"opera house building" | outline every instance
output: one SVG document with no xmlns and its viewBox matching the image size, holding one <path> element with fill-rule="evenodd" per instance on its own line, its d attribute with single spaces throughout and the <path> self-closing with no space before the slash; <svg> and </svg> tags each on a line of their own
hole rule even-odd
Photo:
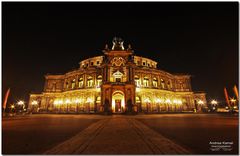
<svg viewBox="0 0 240 156">
<path fill-rule="evenodd" d="M 125 113 L 129 112 L 140 113 L 185 112 L 190 111 L 200 112 L 206 105 L 206 98 L 204 92 L 193 92 L 191 88 L 191 75 L 183 74 L 175 74 L 167 72 L 157 68 L 157 62 L 148 58 L 137 56 L 137 54 L 132 50 L 130 45 L 126 48 L 124 47 L 123 42 L 120 38 L 113 38 L 113 44 L 110 48 L 106 45 L 102 56 L 97 56 L 81 61 L 78 69 L 59 75 L 45 75 L 44 91 L 40 94 L 30 94 L 29 105 L 28 110 L 34 113 L 39 113 L 43 112 L 48 113 L 102 113 L 106 112 L 111 113 Z"/>
</svg>

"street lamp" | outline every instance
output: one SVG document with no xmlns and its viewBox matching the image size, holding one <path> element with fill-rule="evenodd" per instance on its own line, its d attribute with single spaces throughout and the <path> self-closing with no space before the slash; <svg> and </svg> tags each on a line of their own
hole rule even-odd
<svg viewBox="0 0 240 156">
<path fill-rule="evenodd" d="M 231 98 L 230 101 L 235 104 L 236 100 L 237 99 Z"/>
<path fill-rule="evenodd" d="M 212 100 L 211 103 L 213 105 L 217 105 L 219 103 L 215 100 Z"/>
<path fill-rule="evenodd" d="M 87 98 L 86 104 L 87 102 L 88 106 L 88 112 L 92 111 L 91 110 L 91 105 L 93 104 L 94 100 L 91 98 Z"/>
<path fill-rule="evenodd" d="M 200 105 L 204 104 L 205 103 L 201 100 L 199 100 L 198 103 Z"/>
<path fill-rule="evenodd" d="M 31 102 L 32 106 L 33 106 L 31 111 L 35 110 L 35 108 L 38 104 L 39 103 L 35 100 L 34 100 Z"/>
<path fill-rule="evenodd" d="M 167 110 L 168 112 L 170 108 L 171 100 L 170 99 L 166 99 L 165 102 L 167 105 Z"/>
<path fill-rule="evenodd" d="M 37 105 L 38 103 L 36 100 L 32 101 L 31 105 L 32 104 L 33 105 Z"/>
<path fill-rule="evenodd" d="M 159 112 L 161 112 L 161 106 L 160 105 L 162 101 L 162 100 L 158 98 L 154 101 L 157 103 L 158 111 Z"/>
<path fill-rule="evenodd" d="M 15 107 L 15 105 L 13 104 L 10 105 L 11 110 L 12 114 Z"/>
<path fill-rule="evenodd" d="M 215 106 L 219 103 L 215 100 L 212 100 L 211 103 L 213 107 L 213 110 L 215 110 Z"/>
<path fill-rule="evenodd" d="M 76 99 L 75 102 L 77 106 L 77 108 L 76 112 L 78 113 L 79 111 L 79 107 L 80 99 Z"/>
<path fill-rule="evenodd" d="M 13 104 L 10 106 L 13 110 L 15 107 L 15 105 Z"/>
<path fill-rule="evenodd" d="M 69 111 L 69 104 L 72 102 L 68 99 L 67 98 L 65 102 L 67 105 L 67 114 Z"/>
<path fill-rule="evenodd" d="M 149 112 L 149 105 L 151 101 L 150 102 L 149 98 L 147 98 L 143 101 L 146 103 L 147 112 Z"/>
<path fill-rule="evenodd" d="M 235 106 L 236 100 L 237 99 L 231 98 L 230 101 L 232 103 L 233 109 L 237 109 L 237 106 Z"/>
<path fill-rule="evenodd" d="M 22 106 L 22 109 L 25 110 L 25 108 L 24 101 L 21 100 L 16 103 L 20 106 Z"/>
<path fill-rule="evenodd" d="M 24 105 L 24 101 L 20 100 L 20 102 L 19 100 L 17 104 L 20 105 Z"/>
</svg>

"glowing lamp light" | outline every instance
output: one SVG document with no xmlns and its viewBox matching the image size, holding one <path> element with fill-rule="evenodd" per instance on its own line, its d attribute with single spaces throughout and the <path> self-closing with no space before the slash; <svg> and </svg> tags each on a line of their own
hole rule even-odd
<svg viewBox="0 0 240 156">
<path fill-rule="evenodd" d="M 234 103 L 236 102 L 236 99 L 232 98 L 229 100 Z"/>
<path fill-rule="evenodd" d="M 146 103 L 150 103 L 151 101 L 150 102 L 149 98 L 147 98 L 143 101 Z"/>
<path fill-rule="evenodd" d="M 76 99 L 75 102 L 76 103 L 80 103 L 80 99 Z"/>
<path fill-rule="evenodd" d="M 92 103 L 93 101 L 93 99 L 91 98 L 87 98 L 87 102 L 86 100 L 87 103 Z"/>
<path fill-rule="evenodd" d="M 60 104 L 59 103 L 58 99 L 57 101 L 56 99 L 53 104 L 56 105 Z"/>
<path fill-rule="evenodd" d="M 217 105 L 219 103 L 215 100 L 212 100 L 211 103 L 213 105 Z"/>
<path fill-rule="evenodd" d="M 157 102 L 155 103 L 161 103 L 162 101 L 162 100 L 158 98 L 159 99 L 154 100 Z"/>
<path fill-rule="evenodd" d="M 140 92 L 140 88 L 137 87 L 136 90 L 136 92 Z"/>
<path fill-rule="evenodd" d="M 65 103 L 68 104 L 72 102 L 68 99 L 66 99 Z"/>
<path fill-rule="evenodd" d="M 165 101 L 167 104 L 171 104 L 171 100 L 170 99 L 166 99 Z"/>
<path fill-rule="evenodd" d="M 24 103 L 24 101 L 20 100 L 20 102 L 19 100 L 17 104 L 19 105 L 23 105 Z"/>
<path fill-rule="evenodd" d="M 100 86 L 97 86 L 96 89 L 97 92 L 100 92 L 101 90 Z"/>
<path fill-rule="evenodd" d="M 36 100 L 32 101 L 31 105 L 32 104 L 33 105 L 37 105 L 38 103 Z"/>
<path fill-rule="evenodd" d="M 58 104 L 63 104 L 63 102 L 64 101 L 60 100 L 59 99 Z"/>
<path fill-rule="evenodd" d="M 181 100 L 177 100 L 177 104 L 180 104 L 181 106 L 182 102 Z"/>
<path fill-rule="evenodd" d="M 15 108 L 14 104 L 13 104 L 10 106 L 13 110 Z"/>
<path fill-rule="evenodd" d="M 198 104 L 203 104 L 204 103 L 201 99 L 200 101 L 199 99 Z"/>
</svg>

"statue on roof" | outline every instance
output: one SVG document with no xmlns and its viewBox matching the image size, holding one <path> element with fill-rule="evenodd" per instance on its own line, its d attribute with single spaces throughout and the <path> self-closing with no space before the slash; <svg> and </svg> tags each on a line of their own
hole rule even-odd
<svg viewBox="0 0 240 156">
<path fill-rule="evenodd" d="M 124 50 L 124 46 L 123 45 L 124 41 L 120 38 L 116 37 L 114 37 L 112 42 L 113 42 L 112 50 Z"/>
</svg>

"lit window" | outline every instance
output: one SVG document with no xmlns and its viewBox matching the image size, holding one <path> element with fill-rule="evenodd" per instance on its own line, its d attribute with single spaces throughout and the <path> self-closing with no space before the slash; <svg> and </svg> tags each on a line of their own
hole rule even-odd
<svg viewBox="0 0 240 156">
<path fill-rule="evenodd" d="M 93 81 L 92 77 L 88 77 L 87 80 L 87 87 L 92 87 L 93 85 Z"/>
<path fill-rule="evenodd" d="M 138 76 L 135 76 L 135 84 L 138 88 L 140 85 L 140 80 Z"/>
<path fill-rule="evenodd" d="M 171 86 L 171 82 L 169 80 L 167 84 L 168 85 L 168 89 L 169 89 L 173 88 Z"/>
<path fill-rule="evenodd" d="M 78 85 L 79 89 L 81 87 L 83 87 L 83 78 L 81 78 L 83 77 L 79 78 Z"/>
<path fill-rule="evenodd" d="M 184 89 L 184 85 L 183 82 L 180 81 L 180 89 Z"/>
<path fill-rule="evenodd" d="M 77 80 L 73 79 L 72 81 L 71 88 L 74 89 L 75 87 L 76 82 L 75 81 Z"/>
<path fill-rule="evenodd" d="M 148 77 L 144 77 L 143 83 L 144 87 L 148 87 L 149 85 L 149 81 Z"/>
<path fill-rule="evenodd" d="M 69 87 L 69 83 L 67 81 L 66 83 L 66 87 L 68 90 Z"/>
<path fill-rule="evenodd" d="M 156 83 L 158 83 L 157 78 L 153 78 L 153 87 L 157 87 L 158 84 Z"/>
<path fill-rule="evenodd" d="M 101 87 L 100 86 L 102 83 L 102 76 L 100 74 L 97 78 L 97 87 Z"/>
<path fill-rule="evenodd" d="M 165 87 L 165 83 L 163 79 L 161 79 L 161 86 L 163 90 Z"/>
</svg>

